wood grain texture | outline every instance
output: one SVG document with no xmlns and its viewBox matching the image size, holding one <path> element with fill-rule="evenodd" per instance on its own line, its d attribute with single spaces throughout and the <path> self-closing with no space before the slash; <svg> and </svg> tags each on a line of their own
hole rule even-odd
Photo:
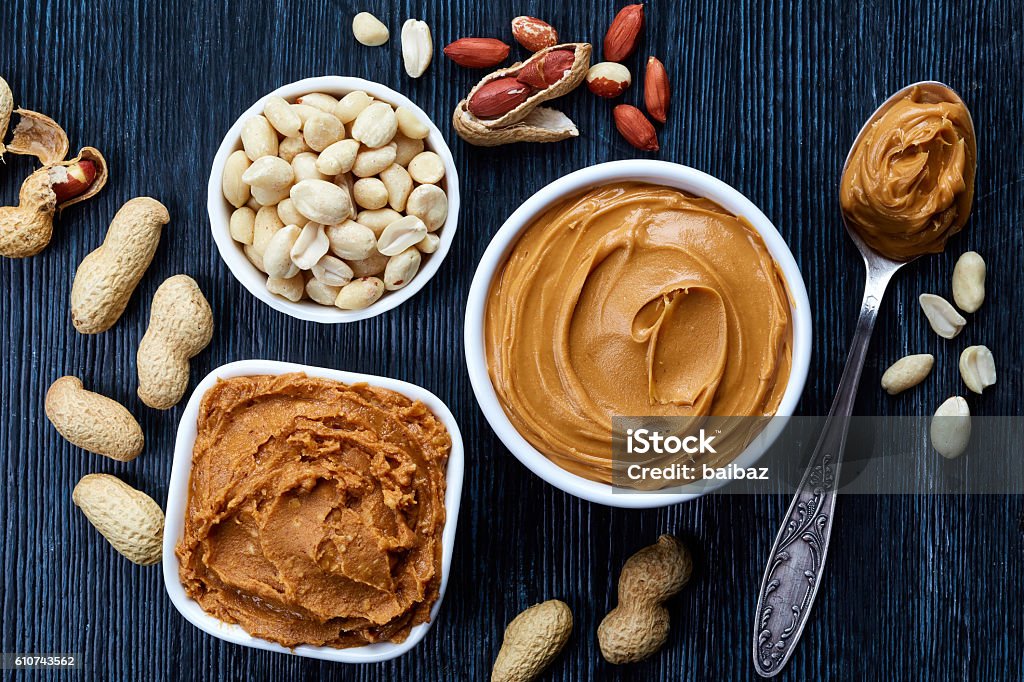
<svg viewBox="0 0 1024 682">
<path fill-rule="evenodd" d="M 567 38 L 599 41 L 620 2 L 306 0 L 302 2 L 9 0 L 0 4 L 0 69 L 21 104 L 63 121 L 74 146 L 98 145 L 111 161 L 111 182 L 99 197 L 62 215 L 52 246 L 31 260 L 0 260 L 0 441 L 4 482 L 0 488 L 1 650 L 83 653 L 88 679 L 201 679 L 486 680 L 506 623 L 525 606 L 556 596 L 571 604 L 577 624 L 570 644 L 546 675 L 551 680 L 752 679 L 751 630 L 759 580 L 788 499 L 716 496 L 657 511 L 614 510 L 572 499 L 534 477 L 500 445 L 477 409 L 466 374 L 461 340 L 464 302 L 476 263 L 492 235 L 514 208 L 549 181 L 592 163 L 639 156 L 613 130 L 610 105 L 578 90 L 561 102 L 583 131 L 580 138 L 555 145 L 473 149 L 454 137 L 449 112 L 479 76 L 441 58 L 441 46 L 467 35 L 510 37 L 507 21 L 518 13 L 541 15 Z M 136 397 L 135 355 L 156 286 L 177 272 L 194 276 L 210 300 L 217 324 L 214 342 L 193 362 L 193 381 L 226 361 L 260 357 L 383 374 L 423 385 L 449 402 L 466 437 L 467 465 L 458 540 L 446 599 L 437 623 L 417 650 L 380 665 L 343 666 L 248 650 L 201 634 L 175 612 L 164 592 L 159 569 L 135 567 L 114 553 L 71 504 L 71 488 L 86 472 L 111 472 L 164 501 L 180 406 L 165 413 L 146 408 Z M 971 223 L 944 255 L 922 259 L 900 274 L 884 304 L 858 402 L 858 414 L 926 414 L 960 386 L 955 361 L 965 345 L 987 342 L 999 362 L 999 386 L 971 403 L 977 413 L 1022 415 L 1024 331 L 1020 319 L 1024 154 L 1024 11 L 1020 2 L 787 2 L 783 0 L 652 0 L 640 53 L 630 61 L 635 83 L 647 53 L 663 58 L 675 91 L 657 158 L 688 164 L 730 182 L 763 209 L 790 244 L 807 282 L 816 326 L 811 374 L 800 410 L 807 415 L 826 411 L 839 376 L 861 291 L 863 266 L 840 226 L 836 186 L 843 158 L 862 121 L 887 94 L 909 82 L 932 77 L 953 85 L 970 105 L 980 135 L 977 198 Z M 223 133 L 250 102 L 283 83 L 325 73 L 376 79 L 405 93 L 431 115 L 450 140 L 462 179 L 463 204 L 455 246 L 437 277 L 401 308 L 357 325 L 321 326 L 295 321 L 262 305 L 232 278 L 214 249 L 205 208 L 208 169 Z M 1024 678 L 1024 523 L 1021 497 L 893 497 L 841 498 L 827 574 L 802 643 L 781 679 L 1003 680 Z M 594 634 L 600 618 L 614 603 L 614 583 L 626 557 L 667 530 L 688 539 L 699 557 L 695 580 L 672 603 L 672 633 L 663 652 L 642 664 L 615 668 L 601 660 Z M 151 194 L 169 207 L 172 216 L 155 259 L 119 323 L 104 335 L 81 337 L 71 327 L 68 304 L 73 273 L 125 199 Z M 143 424 L 148 446 L 139 460 L 121 465 L 81 451 L 61 440 L 43 416 L 43 395 L 54 378 L 69 373 L 127 405 Z M 930 333 L 915 301 L 922 290 L 947 295 L 954 259 L 971 247 L 989 263 L 989 299 L 958 340 L 947 342 Z M 397 46 L 400 23 L 412 15 L 433 27 L 436 59 L 426 77 L 413 82 L 404 75 Z M 886 365 L 907 352 L 932 352 L 938 360 L 931 380 L 898 400 L 885 396 L 876 382 Z M 351 16 L 370 9 L 392 27 L 392 41 L 384 48 L 359 47 L 350 35 Z M 10 204 L 30 165 L 10 157 L 0 171 L 0 201 Z M 642 89 L 633 87 L 625 101 L 639 102 Z M 924 444 L 908 456 L 933 457 Z"/>
</svg>

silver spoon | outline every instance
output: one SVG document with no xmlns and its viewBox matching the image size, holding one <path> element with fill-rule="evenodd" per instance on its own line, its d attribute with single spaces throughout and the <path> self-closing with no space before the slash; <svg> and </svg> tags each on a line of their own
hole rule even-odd
<svg viewBox="0 0 1024 682">
<path fill-rule="evenodd" d="M 894 274 L 911 260 L 897 261 L 884 257 L 865 244 L 844 213 L 843 220 L 848 233 L 862 255 L 867 271 L 864 295 L 851 347 L 838 389 L 813 454 L 770 553 L 757 604 L 753 646 L 755 670 L 763 677 L 773 677 L 783 668 L 793 652 L 806 623 L 823 574 L 833 520 L 839 474 L 854 401 L 879 307 L 888 285 Z M 843 175 L 853 152 L 868 129 L 896 102 L 903 99 L 916 88 L 930 101 L 963 102 L 956 92 L 941 82 L 926 81 L 913 84 L 895 93 L 878 108 L 861 129 L 844 164 Z M 970 159 L 977 159 L 973 123 L 968 115 L 969 130 L 966 139 L 971 148 Z"/>
</svg>

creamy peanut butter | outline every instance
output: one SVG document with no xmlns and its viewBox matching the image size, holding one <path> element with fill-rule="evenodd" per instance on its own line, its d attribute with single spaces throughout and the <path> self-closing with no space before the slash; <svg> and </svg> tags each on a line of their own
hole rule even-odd
<svg viewBox="0 0 1024 682">
<path fill-rule="evenodd" d="M 504 410 L 518 431 L 536 448 L 561 467 L 592 480 L 611 482 L 612 416 L 758 416 L 775 414 L 790 374 L 792 334 L 787 286 L 762 239 L 745 219 L 730 214 L 714 202 L 670 188 L 631 183 L 604 186 L 566 200 L 549 209 L 524 231 L 491 285 L 486 308 L 485 336 L 490 377 Z"/>
<path fill-rule="evenodd" d="M 924 254 L 941 252 L 949 238 L 961 230 L 968 219 L 974 194 L 975 164 L 972 127 L 967 109 L 961 101 L 935 101 L 932 93 L 916 89 L 904 99 L 897 102 L 867 129 L 853 150 L 841 181 L 840 198 L 842 209 L 866 243 L 881 254 L 896 260 L 906 260 Z"/>
<path fill-rule="evenodd" d="M 176 549 L 184 589 L 205 611 L 225 622 L 241 624 L 250 634 L 291 647 L 302 644 L 348 647 L 383 641 L 403 641 L 414 625 L 427 621 L 441 582 L 446 464 L 452 441 L 444 425 L 422 404 L 386 389 L 291 374 L 287 375 L 238 377 L 220 381 L 204 395 L 200 409 L 183 537 Z"/>
</svg>

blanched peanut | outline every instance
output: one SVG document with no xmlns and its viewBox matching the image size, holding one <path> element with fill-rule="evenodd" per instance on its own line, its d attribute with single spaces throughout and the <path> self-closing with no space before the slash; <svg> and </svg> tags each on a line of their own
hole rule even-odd
<svg viewBox="0 0 1024 682">
<path fill-rule="evenodd" d="M 405 136 L 412 139 L 425 139 L 429 134 L 429 127 L 423 122 L 410 110 L 404 107 L 399 107 L 395 110 L 398 126 L 398 130 Z"/>
<path fill-rule="evenodd" d="M 296 104 L 311 106 L 323 112 L 332 114 L 339 101 L 332 96 L 325 93 L 316 92 L 300 96 L 296 100 Z"/>
<path fill-rule="evenodd" d="M 242 176 L 252 163 L 244 151 L 238 150 L 229 155 L 222 174 L 222 191 L 226 199 L 234 208 L 241 208 L 250 198 L 250 186 L 242 180 Z"/>
<path fill-rule="evenodd" d="M 343 219 L 354 219 L 357 213 L 353 198 L 352 197 L 352 189 L 354 181 L 351 175 L 347 174 L 343 174 L 335 177 L 333 182 L 345 192 L 348 198 L 350 207 L 349 214 Z"/>
<path fill-rule="evenodd" d="M 262 257 L 251 245 L 244 245 L 243 251 L 248 260 L 259 270 L 265 273 L 265 268 Z"/>
<path fill-rule="evenodd" d="M 916 354 L 906 356 L 893 363 L 883 374 L 881 380 L 881 386 L 889 395 L 895 395 L 920 383 L 925 379 L 930 372 L 934 364 L 934 357 L 930 354 Z"/>
<path fill-rule="evenodd" d="M 309 298 L 317 303 L 327 306 L 333 305 L 342 287 L 328 285 L 315 278 L 312 278 L 306 281 L 305 287 L 306 293 Z"/>
<path fill-rule="evenodd" d="M 391 257 L 385 269 L 383 281 L 386 289 L 392 291 L 400 289 L 407 285 L 417 272 L 420 266 L 422 257 L 419 251 L 415 247 L 411 247 Z"/>
<path fill-rule="evenodd" d="M 383 208 L 381 209 L 360 211 L 356 218 L 357 222 L 371 229 L 375 236 L 379 238 L 383 231 L 387 226 L 403 217 L 401 213 L 389 208 Z"/>
<path fill-rule="evenodd" d="M 345 139 L 332 144 L 322 151 L 316 162 L 317 169 L 322 173 L 328 176 L 334 176 L 351 171 L 361 144 L 355 139 Z"/>
<path fill-rule="evenodd" d="M 276 204 L 276 208 L 279 219 L 285 224 L 294 224 L 296 225 L 305 224 L 306 220 L 295 208 L 293 203 L 289 197 Z"/>
<path fill-rule="evenodd" d="M 280 142 L 278 156 L 290 164 L 296 156 L 303 152 L 308 152 L 312 151 L 305 141 L 301 136 L 289 137 Z"/>
<path fill-rule="evenodd" d="M 390 258 L 375 250 L 372 254 L 366 258 L 361 260 L 350 260 L 348 263 L 353 272 L 354 277 L 358 278 L 362 277 L 373 276 L 383 273 Z"/>
<path fill-rule="evenodd" d="M 277 231 L 267 244 L 263 254 L 264 269 L 270 277 L 275 278 L 287 279 L 293 277 L 299 272 L 299 267 L 293 263 L 290 253 L 295 243 L 301 233 L 301 229 L 295 225 L 288 225 Z"/>
<path fill-rule="evenodd" d="M 290 196 L 296 209 L 309 220 L 327 225 L 332 225 L 340 223 L 348 218 L 353 208 L 349 194 L 346 190 L 330 182 L 314 179 L 303 180 L 292 186 Z"/>
<path fill-rule="evenodd" d="M 440 243 L 440 237 L 434 233 L 429 233 L 415 246 L 424 254 L 432 254 L 438 250 Z"/>
<path fill-rule="evenodd" d="M 351 132 L 353 138 L 358 140 L 368 147 L 377 148 L 385 145 L 392 141 L 398 129 L 397 117 L 390 104 L 382 102 L 375 102 L 370 104 L 360 112 L 353 123 Z"/>
<path fill-rule="evenodd" d="M 364 277 L 353 281 L 343 287 L 336 298 L 335 305 L 341 309 L 350 310 L 357 310 L 364 309 L 379 300 L 385 290 L 384 282 L 375 277 Z"/>
<path fill-rule="evenodd" d="M 366 46 L 380 46 L 387 42 L 389 38 L 389 31 L 386 25 L 382 23 L 379 19 L 369 12 L 359 12 L 353 19 L 352 26 L 353 34 L 357 41 Z"/>
<path fill-rule="evenodd" d="M 408 198 L 413 188 L 413 181 L 407 170 L 398 164 L 393 164 L 380 172 L 380 178 L 387 191 L 387 200 L 392 209 L 399 211 L 405 210 Z"/>
<path fill-rule="evenodd" d="M 952 339 L 960 333 L 966 324 L 966 320 L 953 307 L 950 303 L 940 296 L 926 293 L 919 296 L 919 303 L 933 331 L 940 336 L 947 339 Z"/>
<path fill-rule="evenodd" d="M 366 209 L 380 209 L 388 203 L 389 193 L 385 185 L 380 179 L 373 177 L 363 178 L 355 182 L 352 192 L 356 204 Z"/>
<path fill-rule="evenodd" d="M 294 181 L 298 182 L 311 179 L 324 180 L 328 180 L 329 176 L 322 173 L 318 170 L 318 158 L 316 154 L 311 152 L 301 152 L 292 159 L 291 166 L 294 176 Z"/>
<path fill-rule="evenodd" d="M 280 219 L 276 210 L 273 206 L 267 206 L 260 209 L 256 214 L 254 226 L 253 249 L 262 257 L 268 244 L 273 237 L 284 225 Z"/>
<path fill-rule="evenodd" d="M 318 113 L 322 113 L 321 110 L 306 104 L 300 104 L 296 103 L 291 105 L 293 111 L 298 115 L 303 126 L 310 117 Z"/>
<path fill-rule="evenodd" d="M 435 184 L 441 180 L 444 176 L 445 172 L 444 164 L 438 155 L 431 151 L 424 151 L 414 157 L 410 162 L 408 166 L 408 170 L 413 179 L 417 182 L 423 184 Z"/>
<path fill-rule="evenodd" d="M 958 458 L 966 450 L 971 434 L 971 420 L 969 407 L 965 399 L 959 396 L 954 396 L 942 403 L 936 411 L 930 425 L 930 439 L 933 447 L 939 454 L 948 459 Z"/>
<path fill-rule="evenodd" d="M 376 251 L 377 241 L 373 231 L 361 224 L 347 219 L 344 223 L 327 226 L 326 230 L 331 252 L 337 256 L 346 260 L 360 260 L 366 258 Z"/>
<path fill-rule="evenodd" d="M 263 187 L 251 187 L 252 197 L 259 203 L 261 207 L 274 206 L 289 195 L 289 189 L 287 185 L 286 187 L 272 189 Z"/>
<path fill-rule="evenodd" d="M 235 210 L 232 214 L 229 221 L 229 233 L 234 240 L 243 244 L 250 245 L 253 243 L 255 221 L 256 213 L 250 208 L 244 206 Z"/>
<path fill-rule="evenodd" d="M 996 370 L 993 355 L 989 348 L 983 345 L 969 346 L 962 352 L 959 362 L 959 368 L 963 381 L 972 392 L 982 394 L 984 389 L 996 383 Z"/>
<path fill-rule="evenodd" d="M 241 139 L 244 150 L 248 158 L 253 161 L 264 156 L 276 156 L 278 152 L 278 137 L 274 128 L 264 116 L 258 115 L 245 122 L 241 132 Z"/>
<path fill-rule="evenodd" d="M 408 215 L 388 225 L 381 234 L 377 242 L 377 249 L 382 255 L 394 256 L 417 244 L 427 235 L 426 225 L 416 216 Z"/>
<path fill-rule="evenodd" d="M 250 197 L 250 199 L 246 202 L 244 206 L 249 208 L 255 212 L 259 210 L 263 206 L 258 202 L 254 198 Z"/>
<path fill-rule="evenodd" d="M 952 281 L 952 289 L 954 301 L 961 310 L 970 313 L 976 312 L 981 306 L 985 298 L 985 288 L 986 266 L 985 262 L 978 252 L 968 251 L 961 255 L 955 266 Z"/>
<path fill-rule="evenodd" d="M 319 112 L 307 118 L 303 127 L 303 137 L 307 145 L 315 151 L 320 152 L 335 142 L 345 137 L 344 125 L 332 114 Z"/>
<path fill-rule="evenodd" d="M 434 185 L 421 185 L 412 191 L 406 203 L 406 210 L 409 215 L 414 215 L 422 220 L 426 225 L 429 232 L 433 232 L 443 226 L 448 214 L 448 200 L 444 190 Z"/>
<path fill-rule="evenodd" d="M 302 299 L 305 288 L 305 282 L 301 272 L 289 278 L 284 278 L 268 277 L 266 287 L 271 293 L 281 296 L 293 302 L 297 302 Z"/>
<path fill-rule="evenodd" d="M 309 270 L 326 254 L 330 245 L 323 225 L 309 221 L 302 229 L 298 237 L 292 245 L 290 254 L 292 262 L 302 270 Z"/>
<path fill-rule="evenodd" d="M 350 266 L 344 261 L 331 255 L 325 255 L 313 266 L 312 271 L 313 276 L 318 280 L 327 285 L 339 287 L 345 285 L 353 278 L 354 274 Z M 329 304 L 333 305 L 333 301 Z"/>
<path fill-rule="evenodd" d="M 278 190 L 290 186 L 295 178 L 290 164 L 277 156 L 264 156 L 252 163 L 242 176 L 242 180 L 252 186 L 274 190 Z"/>
<path fill-rule="evenodd" d="M 413 78 L 420 78 L 429 66 L 432 59 L 433 51 L 432 35 L 429 26 L 423 21 L 409 18 L 403 25 L 401 31 L 401 42 L 404 68 L 409 76 Z"/>
<path fill-rule="evenodd" d="M 334 115 L 343 123 L 348 124 L 354 121 L 362 111 L 366 108 L 373 102 L 373 98 L 363 91 L 354 91 L 347 94 L 338 102 L 333 111 Z"/>
<path fill-rule="evenodd" d="M 377 175 L 394 163 L 397 155 L 397 145 L 391 143 L 374 149 L 364 149 L 357 154 L 351 172 L 358 177 L 366 177 Z"/>
<path fill-rule="evenodd" d="M 278 96 L 269 96 L 266 101 L 264 107 L 264 115 L 274 128 L 283 136 L 287 138 L 298 136 L 303 122 L 287 101 Z"/>
<path fill-rule="evenodd" d="M 397 146 L 396 163 L 404 167 L 409 165 L 413 158 L 423 151 L 425 146 L 423 139 L 412 139 L 400 133 L 393 139 Z"/>
</svg>

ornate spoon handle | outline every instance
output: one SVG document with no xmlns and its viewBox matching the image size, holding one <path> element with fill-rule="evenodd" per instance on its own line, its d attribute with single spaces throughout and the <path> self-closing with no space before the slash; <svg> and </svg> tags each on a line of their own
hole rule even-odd
<svg viewBox="0 0 1024 682">
<path fill-rule="evenodd" d="M 822 576 L 832 525 L 841 462 L 846 442 L 853 405 L 880 302 L 890 279 L 898 268 L 876 270 L 869 265 L 864 297 L 852 344 L 836 395 L 811 459 L 772 548 L 758 598 L 753 646 L 755 668 L 762 677 L 769 677 L 778 673 L 791 656 L 805 625 Z"/>
</svg>

